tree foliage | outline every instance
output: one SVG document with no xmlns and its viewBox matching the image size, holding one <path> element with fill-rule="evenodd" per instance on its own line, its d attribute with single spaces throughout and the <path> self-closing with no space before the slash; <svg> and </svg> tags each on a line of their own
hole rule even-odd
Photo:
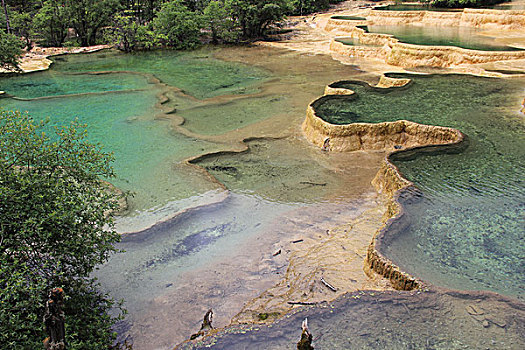
<svg viewBox="0 0 525 350">
<path fill-rule="evenodd" d="M 153 27 L 166 44 L 176 49 L 183 49 L 196 47 L 200 43 L 201 23 L 202 19 L 200 15 L 189 10 L 184 4 L 183 0 L 177 0 L 164 3 L 153 22 Z"/>
<path fill-rule="evenodd" d="M 62 45 L 67 37 L 69 21 L 64 7 L 56 1 L 50 0 L 44 2 L 43 8 L 40 8 L 33 20 L 33 28 L 34 32 L 39 33 L 42 39 L 41 44 L 45 46 L 54 46 L 58 47 Z"/>
<path fill-rule="evenodd" d="M 16 36 L 12 34 L 8 34 L 0 29 L 0 68 L 8 70 L 18 70 L 18 61 L 20 56 L 22 52 L 22 43 Z"/>
<path fill-rule="evenodd" d="M 230 2 L 226 2 L 218 0 L 211 0 L 203 11 L 203 20 L 205 28 L 204 29 L 209 31 L 212 43 L 227 42 L 236 42 L 239 38 L 239 34 L 236 30 L 236 25 L 231 15 L 230 16 L 231 11 Z"/>
<path fill-rule="evenodd" d="M 66 340 L 77 348 L 103 349 L 114 340 L 111 330 L 112 319 L 107 313 L 113 302 L 97 291 L 95 282 L 88 277 L 96 266 L 106 261 L 109 254 L 115 250 L 113 244 L 119 240 L 119 236 L 112 228 L 112 219 L 109 214 L 118 207 L 116 195 L 100 177 L 112 177 L 111 155 L 101 151 L 100 146 L 92 144 L 86 139 L 85 126 L 74 123 L 69 126 L 55 129 L 53 139 L 42 130 L 50 128 L 46 123 L 35 123 L 29 116 L 14 112 L 0 111 L 0 331 L 0 342 L 4 344 L 15 343 L 14 349 L 39 348 L 44 337 L 42 323 L 43 306 L 49 289 L 58 286 L 63 287 L 69 299 L 66 303 Z"/>
<path fill-rule="evenodd" d="M 75 31 L 81 46 L 95 45 L 97 42 L 97 35 L 103 26 L 107 25 L 114 14 L 119 12 L 120 6 L 120 0 L 62 0 L 70 25 Z"/>
<path fill-rule="evenodd" d="M 115 16 L 114 26 L 107 33 L 108 40 L 116 45 L 117 48 L 126 52 L 130 52 L 140 50 L 149 50 L 157 47 L 160 43 L 159 35 L 152 29 L 152 25 L 149 23 L 141 24 L 138 18 L 123 12 L 123 14 Z"/>
<path fill-rule="evenodd" d="M 288 15 L 306 14 L 327 8 L 329 4 L 341 0 L 43 0 L 6 0 L 14 33 L 26 39 L 26 46 L 30 47 L 34 40 L 45 46 L 62 46 L 66 42 L 76 41 L 78 45 L 85 46 L 101 43 L 112 43 L 124 51 L 145 50 L 161 47 L 171 47 L 177 49 L 193 48 L 203 42 L 227 43 L 257 39 L 265 36 L 269 29 Z M 5 23 L 5 16 L 1 15 L 0 20 Z"/>
</svg>

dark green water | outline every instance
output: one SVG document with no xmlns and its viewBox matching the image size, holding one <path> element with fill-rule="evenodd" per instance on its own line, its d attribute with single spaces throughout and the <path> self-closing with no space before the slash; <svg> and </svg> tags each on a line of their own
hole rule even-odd
<svg viewBox="0 0 525 350">
<path fill-rule="evenodd" d="M 331 16 L 331 19 L 349 20 L 366 20 L 366 18 L 365 17 L 353 16 L 347 16 L 341 15 L 339 16 Z"/>
<path fill-rule="evenodd" d="M 402 4 L 394 4 L 396 5 L 379 6 L 374 8 L 374 10 L 389 11 L 428 11 L 449 12 L 459 12 L 463 9 L 444 8 L 432 7 L 433 6 Z"/>
<path fill-rule="evenodd" d="M 409 227 L 390 242 L 383 252 L 403 269 L 433 283 L 459 289 L 487 289 L 522 298 L 525 285 L 525 213 L 525 135 L 524 116 L 518 112 L 525 87 L 523 79 L 507 80 L 458 75 L 419 76 L 415 75 L 393 75 L 414 79 L 412 84 L 402 89 L 379 89 L 353 83 L 336 83 L 337 87 L 347 87 L 357 92 L 357 97 L 324 97 L 315 104 L 319 116 L 334 124 L 357 122 L 378 122 L 405 119 L 420 123 L 458 128 L 468 136 L 468 148 L 459 154 L 424 154 L 408 157 L 393 157 L 394 161 L 404 175 L 422 190 L 424 196 L 405 204 L 408 213 Z"/>
<path fill-rule="evenodd" d="M 467 49 L 486 51 L 521 51 L 521 49 L 499 44 L 495 42 L 492 38 L 479 35 L 480 30 L 475 28 L 461 27 L 422 26 L 400 25 L 369 25 L 364 28 L 370 33 L 377 33 L 390 34 L 394 36 L 402 42 L 410 44 L 436 46 L 454 46 Z"/>
</svg>

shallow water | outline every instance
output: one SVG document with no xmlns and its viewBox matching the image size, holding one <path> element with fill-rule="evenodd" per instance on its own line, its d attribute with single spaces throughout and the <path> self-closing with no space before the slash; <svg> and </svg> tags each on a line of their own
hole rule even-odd
<svg viewBox="0 0 525 350">
<path fill-rule="evenodd" d="M 0 82 L 2 89 L 10 83 L 9 94 L 27 98 L 54 97 L 24 101 L 8 98 L 0 98 L 0 106 L 30 110 L 37 119 L 50 116 L 53 125 L 77 116 L 88 124 L 91 137 L 116 153 L 117 186 L 137 192 L 131 203 L 135 214 L 118 219 L 123 231 L 142 231 L 125 237 L 121 245 L 127 252 L 115 255 L 97 273 L 104 288 L 116 298 L 124 297 L 130 314 L 118 329 L 120 338 L 131 337 L 137 349 L 170 348 L 199 328 L 202 316 L 210 306 L 216 310 L 216 326 L 225 326 L 246 302 L 277 283 L 287 268 L 285 247 L 295 240 L 311 237 L 354 219 L 366 206 L 360 196 L 369 191 L 380 154 L 347 161 L 335 154 L 328 154 L 308 144 L 301 135 L 300 128 L 307 104 L 322 93 L 325 85 L 342 77 L 369 78 L 366 74 L 323 57 L 252 47 L 188 53 L 154 53 L 126 56 L 114 52 L 60 57 L 51 71 Z M 453 76 L 444 78 L 433 91 L 418 96 L 429 100 L 421 110 L 437 107 L 431 96 L 439 94 L 440 108 L 449 107 L 450 119 L 435 113 L 427 114 L 431 124 L 446 123 L 467 113 L 472 117 L 465 124 L 472 124 L 478 112 L 483 115 L 494 112 L 494 105 L 504 106 L 513 105 L 500 97 L 506 93 L 513 94 L 517 88 L 495 80 L 488 80 L 491 84 L 456 80 Z M 423 317 L 413 316 L 402 332 L 411 329 L 417 338 L 426 336 L 428 329 L 417 327 L 431 316 L 437 325 L 450 317 L 448 313 L 432 313 L 435 305 L 422 303 Z M 226 192 L 202 172 L 183 163 L 184 159 L 206 153 L 221 152 L 193 162 L 205 168 L 232 191 Z M 326 334 L 326 345 L 336 338 L 335 348 L 344 348 L 342 325 Z M 391 344 L 391 332 L 380 332 L 378 336 L 357 344 Z M 371 312 L 372 319 L 367 327 L 384 323 L 389 309 Z M 502 129 L 508 137 L 503 148 L 519 148 L 512 139 L 520 130 Z M 274 340 L 291 339 L 297 326 L 283 327 Z M 456 115 L 452 111 L 454 94 L 465 104 Z M 458 86 L 468 86 L 472 91 L 462 94 L 451 93 L 455 81 Z M 359 105 L 359 115 L 368 115 L 372 104 Z M 157 104 L 160 93 L 171 99 L 161 106 Z M 94 71 L 120 71 L 114 74 L 90 75 Z M 406 104 L 395 102 L 396 110 L 406 109 Z M 179 116 L 184 116 L 186 122 L 179 128 Z M 246 344 L 260 344 L 253 336 Z M 377 302 L 358 304 L 366 309 Z M 239 142 L 246 138 L 249 151 Z M 354 320 L 360 320 L 357 313 L 349 313 Z M 171 219 L 151 228 L 155 222 Z M 364 328 L 355 324 L 348 330 Z M 84 86 L 78 76 L 87 78 Z M 250 113 L 238 114 L 248 108 Z"/>
<path fill-rule="evenodd" d="M 487 289 L 522 298 L 525 285 L 524 245 L 525 229 L 523 211 L 525 200 L 524 174 L 525 166 L 525 129 L 523 116 L 518 113 L 525 86 L 523 79 L 506 80 L 459 75 L 422 76 L 395 74 L 391 76 L 412 78 L 413 83 L 404 89 L 381 89 L 343 82 L 335 85 L 357 91 L 357 97 L 323 97 L 316 106 L 319 115 L 333 123 L 394 121 L 401 118 L 425 124 L 455 127 L 468 136 L 468 148 L 457 154 L 442 154 L 400 155 L 392 158 L 404 175 L 423 191 L 423 196 L 417 199 L 412 198 L 406 205 L 409 225 L 405 231 L 395 236 L 383 252 L 403 269 L 433 283 L 459 289 Z"/>
<path fill-rule="evenodd" d="M 76 119 L 87 124 L 90 140 L 103 144 L 105 150 L 113 152 L 116 158 L 114 165 L 118 178 L 111 181 L 118 187 L 135 193 L 129 201 L 132 212 L 141 212 L 170 203 L 172 207 L 181 200 L 218 187 L 199 176 L 192 169 L 181 165 L 182 160 L 206 152 L 219 150 L 221 146 L 216 143 L 174 132 L 170 118 L 163 114 L 169 107 L 158 108 L 158 95 L 171 93 L 175 95 L 179 102 L 189 106 L 201 103 L 196 98 L 208 98 L 223 94 L 241 95 L 258 90 L 258 84 L 269 76 L 265 70 L 237 63 L 224 62 L 213 58 L 209 49 L 192 52 L 168 52 L 125 55 L 112 50 L 86 55 L 58 56 L 50 71 L 0 79 L 0 86 L 10 97 L 0 99 L 0 108 L 28 111 L 35 120 L 50 118 L 50 125 L 62 125 Z M 154 77 L 179 85 L 171 86 L 155 83 Z M 184 88 L 186 95 L 179 90 Z"/>
<path fill-rule="evenodd" d="M 232 63 L 218 60 L 213 57 L 213 50 L 205 48 L 197 51 L 176 51 L 172 50 L 126 54 L 116 51 L 104 51 L 88 55 L 68 55 L 58 57 L 52 69 L 64 73 L 84 73 L 92 71 L 128 71 L 152 74 L 166 84 L 181 89 L 188 94 L 200 99 L 229 94 L 243 94 L 257 91 L 257 83 L 268 77 L 268 73 L 261 69 L 237 63 Z"/>
<path fill-rule="evenodd" d="M 351 201 L 369 190 L 374 167 L 354 172 L 353 188 L 345 193 L 343 176 L 336 173 L 327 154 L 309 145 L 299 134 L 306 104 L 322 92 L 324 86 L 342 75 L 351 76 L 366 75 L 350 67 L 341 65 L 327 57 L 316 57 L 262 48 L 224 48 L 186 53 L 165 52 L 126 56 L 112 51 L 106 51 L 94 54 L 58 57 L 50 72 L 0 80 L 0 84 L 12 95 L 26 99 L 4 98 L 0 100 L 1 107 L 28 110 L 37 120 L 50 115 L 53 126 L 71 120 L 75 116 L 87 123 L 90 139 L 104 143 L 105 149 L 115 152 L 116 185 L 135 192 L 130 215 L 116 219 L 119 231 L 136 233 L 125 236 L 120 246 L 127 252 L 114 255 L 96 274 L 104 289 L 117 299 L 124 298 L 130 314 L 118 329 L 120 337 L 132 337 L 137 348 L 170 348 L 191 333 L 202 316 L 200 308 L 212 306 L 221 314 L 216 319 L 224 325 L 241 309 L 243 304 L 275 283 L 286 265 L 283 257 L 268 259 L 289 236 L 324 231 L 337 221 L 330 216 L 321 216 L 316 224 L 305 222 L 314 215 L 302 211 L 337 211 L 338 223 L 360 212 Z M 237 166 L 243 174 L 242 182 L 224 181 L 234 192 L 229 192 L 203 172 L 184 163 L 185 159 L 211 152 L 223 151 L 224 156 L 214 162 L 229 163 L 238 156 L 233 150 L 243 150 L 248 157 L 234 163 L 248 163 L 252 166 Z M 275 186 L 277 178 L 282 178 L 288 191 Z M 241 140 L 256 137 L 247 144 L 254 149 L 247 151 Z M 272 162 L 280 166 L 259 172 Z M 305 169 L 292 178 L 294 167 Z M 324 179 L 315 179 L 307 172 L 311 170 Z M 349 207 L 347 216 L 340 206 Z M 353 198 L 340 198 L 350 193 Z"/>
<path fill-rule="evenodd" d="M 208 338 L 204 341 L 185 344 L 177 349 L 294 349 L 301 336 L 301 325 L 304 319 L 308 317 L 308 325 L 313 337 L 313 346 L 318 350 L 341 349 L 391 349 L 395 350 L 420 349 L 499 349 L 517 350 L 525 347 L 523 332 L 525 325 L 525 311 L 523 306 L 501 297 L 493 295 L 473 295 L 432 291 L 421 293 L 372 292 L 366 291 L 343 296 L 333 303 L 310 307 L 303 307 L 281 320 L 269 326 L 234 326 Z"/>
<path fill-rule="evenodd" d="M 482 30 L 468 27 L 458 27 L 450 26 L 446 27 L 438 26 L 423 26 L 401 25 L 368 25 L 364 27 L 367 32 L 372 33 L 377 33 L 390 34 L 404 43 L 419 45 L 442 46 L 454 46 L 467 49 L 486 51 L 521 51 L 522 49 L 504 45 L 497 43 L 493 38 L 481 35 Z"/>
</svg>

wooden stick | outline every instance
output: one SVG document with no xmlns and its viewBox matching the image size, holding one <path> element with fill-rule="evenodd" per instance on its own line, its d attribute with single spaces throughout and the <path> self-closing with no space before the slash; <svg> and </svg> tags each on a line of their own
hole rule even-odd
<svg viewBox="0 0 525 350">
<path fill-rule="evenodd" d="M 304 302 L 296 301 L 298 302 L 294 301 L 288 301 L 288 304 L 293 305 L 315 305 L 319 303 L 320 302 Z"/>
<path fill-rule="evenodd" d="M 326 281 L 322 276 L 320 280 L 327 288 L 328 288 L 334 292 L 337 292 L 337 289 Z"/>
</svg>

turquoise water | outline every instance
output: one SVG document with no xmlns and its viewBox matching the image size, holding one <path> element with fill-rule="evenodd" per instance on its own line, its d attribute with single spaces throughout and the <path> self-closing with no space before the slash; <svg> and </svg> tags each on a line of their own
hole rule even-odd
<svg viewBox="0 0 525 350">
<path fill-rule="evenodd" d="M 368 33 L 377 33 L 390 34 L 394 36 L 402 42 L 410 44 L 420 45 L 443 46 L 454 46 L 467 49 L 486 51 L 521 51 L 521 49 L 496 43 L 492 38 L 479 35 L 480 30 L 475 28 L 447 26 L 449 27 L 428 26 L 396 25 L 369 25 L 363 27 Z"/>
<path fill-rule="evenodd" d="M 275 72 L 270 73 L 262 68 L 217 60 L 211 51 L 150 53 L 128 56 L 110 51 L 95 54 L 59 57 L 51 71 L 0 80 L 0 89 L 27 100 L 0 98 L 0 108 L 28 110 L 37 120 L 49 116 L 52 124 L 61 124 L 76 117 L 89 124 L 89 136 L 116 154 L 117 186 L 136 192 L 131 204 L 136 213 L 153 209 L 151 217 L 139 219 L 147 228 L 157 219 L 220 197 L 217 186 L 197 171 L 180 163 L 187 157 L 230 148 L 228 142 L 237 144 L 240 139 L 224 136 L 246 125 L 255 125 L 249 136 L 289 129 L 296 136 L 307 103 L 320 94 L 325 84 L 342 76 L 358 75 L 357 71 L 326 58 L 247 48 L 230 55 L 272 64 Z M 213 155 L 196 161 L 232 190 L 225 202 L 192 210 L 172 220 L 125 238 L 119 247 L 128 251 L 114 256 L 98 273 L 104 286 L 115 298 L 126 297 L 131 328 L 119 330 L 120 335 L 132 334 L 138 343 L 147 336 L 145 348 L 172 348 L 174 341 L 163 344 L 159 337 L 179 339 L 200 326 L 200 308 L 215 307 L 238 311 L 246 299 L 270 286 L 256 284 L 285 271 L 286 264 L 277 264 L 272 243 L 298 233 L 296 229 L 314 227 L 311 214 L 293 215 L 294 210 L 311 207 L 328 216 L 339 203 L 368 187 L 373 174 L 357 178 L 361 165 L 344 164 L 334 168 L 335 156 L 308 146 L 302 138 L 290 136 L 283 139 L 254 139 L 248 142 L 251 151 Z M 385 252 L 409 272 L 444 285 L 495 290 L 517 296 L 523 288 L 523 241 L 523 146 L 523 123 L 514 112 L 523 97 L 523 80 L 503 80 L 453 76 L 415 77 L 415 83 L 404 89 L 381 90 L 348 83 L 342 84 L 358 91 L 360 97 L 354 101 L 323 98 L 317 107 L 343 123 L 359 120 L 375 122 L 401 116 L 432 124 L 456 126 L 470 136 L 469 149 L 458 155 L 429 156 L 395 161 L 423 189 L 424 197 L 409 210 L 416 213 L 412 227 L 392 242 L 392 251 Z M 354 346 L 402 346 L 409 329 L 417 348 L 433 328 L 417 328 L 431 317 L 436 326 L 450 319 L 450 312 L 434 312 L 436 305 L 416 300 L 429 314 L 410 316 L 411 323 L 403 324 L 404 307 L 375 310 L 365 325 L 348 326 L 349 334 L 340 330 L 349 322 L 343 318 L 336 329 L 328 329 L 322 344 L 345 348 L 356 327 L 361 330 L 385 323 L 385 311 L 395 315 L 386 325 L 404 335 L 392 339 L 391 332 L 377 330 L 377 336 L 360 335 Z M 455 326 L 441 330 L 431 344 L 452 344 Z M 173 120 L 184 115 L 186 129 L 209 137 L 188 137 L 178 133 Z M 179 315 L 170 319 L 149 313 L 152 308 Z M 276 339 L 291 339 L 292 328 L 283 327 Z M 161 93 L 170 98 L 162 110 L 155 106 Z M 239 260 L 240 268 L 228 264 L 216 265 L 223 259 Z M 373 300 L 362 304 L 362 313 L 379 305 Z M 223 278 L 225 270 L 236 277 L 233 283 Z M 343 316 L 354 304 L 341 306 Z M 357 321 L 361 312 L 347 312 Z M 328 201 L 333 207 L 314 207 Z M 153 75 L 166 84 L 156 84 Z M 119 73 L 90 74 L 117 70 Z M 175 108 L 175 115 L 163 113 Z M 187 322 L 179 328 L 179 318 Z M 461 334 L 471 334 L 469 327 Z"/>
<path fill-rule="evenodd" d="M 353 122 L 378 122 L 405 119 L 420 123 L 458 128 L 468 136 L 468 148 L 457 154 L 401 154 L 392 158 L 405 176 L 416 184 L 423 194 L 412 197 L 406 202 L 408 227 L 405 231 L 398 233 L 386 247 L 384 253 L 403 269 L 433 283 L 459 289 L 488 289 L 522 298 L 525 285 L 525 224 L 524 210 L 525 196 L 525 125 L 523 115 L 518 112 L 524 92 L 524 79 L 505 80 L 461 75 L 442 75 L 426 76 L 393 74 L 397 77 L 409 77 L 414 81 L 406 89 L 381 89 L 351 82 L 341 82 L 333 85 L 357 91 L 357 97 L 323 97 L 315 105 L 318 115 L 335 125 Z"/>
<path fill-rule="evenodd" d="M 104 51 L 88 55 L 71 55 L 58 57 L 52 69 L 60 72 L 69 73 L 82 73 L 92 71 L 130 71 L 151 74 L 170 86 L 179 88 L 188 94 L 200 99 L 229 94 L 243 94 L 257 91 L 257 86 L 253 85 L 268 77 L 268 72 L 250 66 L 213 59 L 213 51 L 207 48 L 194 51 L 161 51 L 126 54 L 115 51 Z"/>
<path fill-rule="evenodd" d="M 47 97 L 54 97 L 64 95 L 96 93 L 108 92 L 115 91 L 122 91 L 148 88 L 147 79 L 143 76 L 132 74 L 92 75 L 68 75 L 52 70 L 50 71 L 32 73 L 29 79 L 26 75 L 21 75 L 0 79 L 0 86 L 6 93 L 22 99 L 31 99 Z"/>
<path fill-rule="evenodd" d="M 202 103 L 194 97 L 205 98 L 226 94 L 241 95 L 258 90 L 257 85 L 269 76 L 264 70 L 240 64 L 229 63 L 212 58 L 210 51 L 203 50 L 189 53 L 179 52 L 148 53 L 133 55 L 124 55 L 115 51 L 106 51 L 88 55 L 75 55 L 56 57 L 57 61 L 49 71 L 11 77 L 5 77 L 0 80 L 0 88 L 10 96 L 0 99 L 0 107 L 6 109 L 16 109 L 27 112 L 37 120 L 50 118 L 50 126 L 66 124 L 75 119 L 87 124 L 89 137 L 92 141 L 101 143 L 106 151 L 114 152 L 115 158 L 115 171 L 118 177 L 111 181 L 119 188 L 133 192 L 130 202 L 132 211 L 141 211 L 202 193 L 217 186 L 198 176 L 189 177 L 192 169 L 181 167 L 174 169 L 183 159 L 203 153 L 220 149 L 220 145 L 200 139 L 187 137 L 172 130 L 173 122 L 156 106 L 159 94 L 174 93 L 174 100 L 189 107 Z M 152 76 L 157 77 L 176 86 L 168 86 L 154 83 Z M 237 126 L 227 126 L 220 129 L 218 133 L 229 131 Z M 186 94 L 179 91 L 184 88 Z M 259 114 L 258 119 L 265 118 Z"/>
</svg>

